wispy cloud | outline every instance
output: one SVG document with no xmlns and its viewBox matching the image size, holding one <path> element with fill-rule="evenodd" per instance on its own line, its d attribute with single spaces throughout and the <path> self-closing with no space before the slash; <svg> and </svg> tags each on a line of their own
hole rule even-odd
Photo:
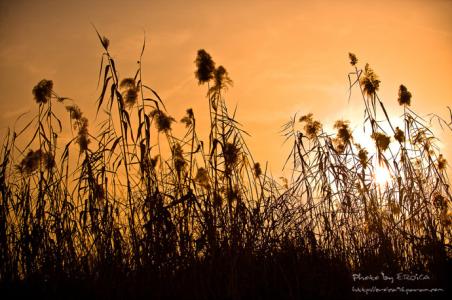
<svg viewBox="0 0 452 300">
<path fill-rule="evenodd" d="M 18 117 L 23 114 L 30 112 L 30 108 L 24 107 L 19 108 L 14 110 L 8 110 L 2 113 L 2 114 L 0 117 L 2 121 L 9 120 L 14 118 L 14 119 Z"/>
</svg>

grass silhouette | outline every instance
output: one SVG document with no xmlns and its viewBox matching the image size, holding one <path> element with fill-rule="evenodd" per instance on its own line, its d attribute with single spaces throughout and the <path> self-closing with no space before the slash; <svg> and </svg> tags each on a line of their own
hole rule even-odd
<svg viewBox="0 0 452 300">
<path fill-rule="evenodd" d="M 110 40 L 98 34 L 103 49 L 99 78 L 101 92 L 97 102 L 98 130 L 92 131 L 80 108 L 69 99 L 56 95 L 52 80 L 41 80 L 32 91 L 39 109 L 37 114 L 21 131 L 10 131 L 3 143 L 0 164 L 0 281 L 3 294 L 84 297 L 88 295 L 98 298 L 181 298 L 206 299 L 289 298 L 360 298 L 351 292 L 352 273 L 406 272 L 431 274 L 435 286 L 446 287 L 450 279 L 451 253 L 451 195 L 446 171 L 447 163 L 435 145 L 436 139 L 427 122 L 410 109 L 412 95 L 404 85 L 400 86 L 398 102 L 402 107 L 404 128 L 394 127 L 378 94 L 380 80 L 367 63 L 361 71 L 356 55 L 351 54 L 350 90 L 359 89 L 365 109 L 364 127 L 375 142 L 375 153 L 361 146 L 354 137 L 348 121 L 339 119 L 334 126 L 336 134 L 327 133 L 312 114 L 292 118 L 283 128 L 284 136 L 294 145 L 286 163 L 292 169 L 292 177 L 282 186 L 254 160 L 245 140 L 246 133 L 227 107 L 224 95 L 232 81 L 223 65 L 216 67 L 212 58 L 204 49 L 197 52 L 195 75 L 201 85 L 206 85 L 210 122 L 208 142 L 203 142 L 198 135 L 195 113 L 189 108 L 181 121 L 186 125 L 186 135 L 179 137 L 173 135 L 171 126 L 176 120 L 171 117 L 158 93 L 142 81 L 141 54 L 134 78 L 120 78 L 114 60 L 109 52 Z M 74 137 L 65 145 L 58 144 L 59 136 L 65 129 L 55 111 L 57 105 L 66 107 Z M 382 183 L 375 179 L 379 167 L 388 171 L 390 179 Z M 18 146 L 18 140 L 33 137 L 22 147 Z M 451 130 L 452 124 L 439 120 Z"/>
</svg>

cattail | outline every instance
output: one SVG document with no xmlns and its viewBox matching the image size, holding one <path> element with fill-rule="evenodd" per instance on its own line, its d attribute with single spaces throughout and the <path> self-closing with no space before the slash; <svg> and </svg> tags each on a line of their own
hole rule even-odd
<svg viewBox="0 0 452 300">
<path fill-rule="evenodd" d="M 398 101 L 400 105 L 406 105 L 410 106 L 411 102 L 411 99 L 412 95 L 403 84 L 401 86 L 400 84 L 398 95 Z"/>
<path fill-rule="evenodd" d="M 18 166 L 15 167 L 22 173 L 25 173 L 29 175 L 38 169 L 42 154 L 41 150 L 34 151 L 30 149 L 26 156 L 24 157 Z"/>
<path fill-rule="evenodd" d="M 214 70 L 214 79 L 215 83 L 214 88 L 219 90 L 220 89 L 224 88 L 227 85 L 232 85 L 232 80 L 229 78 L 227 70 L 222 66 L 220 66 Z"/>
<path fill-rule="evenodd" d="M 175 169 L 179 175 L 180 173 L 186 164 L 185 160 L 183 157 L 183 151 L 181 146 L 179 145 L 181 144 L 176 143 L 173 147 L 172 151 Z"/>
<path fill-rule="evenodd" d="M 203 168 L 199 168 L 195 177 L 195 181 L 199 183 L 202 187 L 207 189 L 210 188 L 209 177 L 208 172 L 207 170 Z"/>
<path fill-rule="evenodd" d="M 227 166 L 233 166 L 237 162 L 239 155 L 239 150 L 235 144 L 233 143 L 227 143 L 224 145 L 223 154 L 226 165 Z"/>
<path fill-rule="evenodd" d="M 198 80 L 198 84 L 203 84 L 211 80 L 214 76 L 213 74 L 215 70 L 215 64 L 210 55 L 203 49 L 199 49 L 197 55 L 195 62 L 197 67 L 197 70 L 195 71 L 195 75 Z"/>
<path fill-rule="evenodd" d="M 345 144 L 339 139 L 335 139 L 333 140 L 334 144 L 334 148 L 338 153 L 342 153 L 344 152 L 346 148 L 346 144 Z"/>
<path fill-rule="evenodd" d="M 120 83 L 120 88 L 122 89 L 126 89 L 135 88 L 136 86 L 135 80 L 132 78 L 124 78 Z"/>
<path fill-rule="evenodd" d="M 309 113 L 309 114 L 301 116 L 299 119 L 299 122 L 308 122 L 312 121 L 313 114 L 311 113 Z"/>
<path fill-rule="evenodd" d="M 371 137 L 373 138 L 376 144 L 376 146 L 380 151 L 384 151 L 388 149 L 390 142 L 390 137 L 389 137 L 383 133 L 379 132 L 374 132 Z"/>
<path fill-rule="evenodd" d="M 318 134 L 322 129 L 322 124 L 318 121 L 313 121 L 313 122 L 306 124 L 304 128 L 306 132 L 306 134 L 309 138 L 313 138 L 317 136 Z"/>
<path fill-rule="evenodd" d="M 80 151 L 82 152 L 88 149 L 88 145 L 90 142 L 88 130 L 88 119 L 85 117 L 83 117 L 83 113 L 77 105 L 72 105 L 70 106 L 66 106 L 66 110 L 70 113 L 70 117 L 74 122 L 75 120 L 74 128 L 78 128 L 78 132 L 76 142 L 80 147 Z"/>
<path fill-rule="evenodd" d="M 170 116 L 166 115 L 165 113 L 161 111 L 156 109 L 157 110 L 153 110 L 150 114 L 151 117 L 155 117 L 156 119 L 157 130 L 160 132 L 166 132 L 171 130 L 171 124 L 176 120 Z"/>
<path fill-rule="evenodd" d="M 365 149 L 360 149 L 358 153 L 358 157 L 361 165 L 362 165 L 363 168 L 366 168 L 368 164 L 368 151 Z"/>
<path fill-rule="evenodd" d="M 40 163 L 46 170 L 51 171 L 55 166 L 55 160 L 52 154 L 47 152 L 43 152 L 41 149 L 34 151 L 30 149 L 28 153 L 16 167 L 19 172 L 28 174 L 29 175 L 38 169 Z"/>
<path fill-rule="evenodd" d="M 194 114 L 192 109 L 190 107 L 186 112 L 186 116 L 184 116 L 181 120 L 181 122 L 185 124 L 187 128 L 188 127 L 191 126 L 193 122 L 194 118 Z"/>
<path fill-rule="evenodd" d="M 334 127 L 334 128 L 338 130 L 337 133 L 337 138 L 338 138 L 343 141 L 344 144 L 348 144 L 352 138 L 352 135 L 349 126 L 349 121 L 339 120 L 335 122 Z"/>
<path fill-rule="evenodd" d="M 447 161 L 443 156 L 442 154 L 439 154 L 437 161 L 437 165 L 439 170 L 445 170 L 447 165 Z"/>
<path fill-rule="evenodd" d="M 79 122 L 79 129 L 77 138 L 76 143 L 78 143 L 80 147 L 80 152 L 88 150 L 88 145 L 90 142 L 88 131 L 88 119 L 84 117 L 82 117 Z"/>
<path fill-rule="evenodd" d="M 381 150 L 382 151 L 384 151 L 388 149 L 390 142 L 390 137 L 382 133 L 377 132 L 372 135 L 372 137 L 375 141 L 377 148 Z"/>
<path fill-rule="evenodd" d="M 70 117 L 71 119 L 79 122 L 83 115 L 81 111 L 77 105 L 73 105 L 71 106 L 66 106 L 66 110 L 70 113 Z"/>
<path fill-rule="evenodd" d="M 125 99 L 125 105 L 130 108 L 131 107 L 136 104 L 138 97 L 138 90 L 134 88 L 129 88 L 131 89 L 127 89 L 123 94 L 123 98 Z"/>
<path fill-rule="evenodd" d="M 361 85 L 364 93 L 370 96 L 373 96 L 379 88 L 380 81 L 377 76 L 374 72 L 369 66 L 369 64 L 365 64 L 364 76 L 361 78 L 360 83 Z"/>
<path fill-rule="evenodd" d="M 42 155 L 42 160 L 44 164 L 44 167 L 49 171 L 51 171 L 55 166 L 56 165 L 54 157 L 51 153 L 47 152 Z"/>
<path fill-rule="evenodd" d="M 345 151 L 346 147 L 350 142 L 352 138 L 352 135 L 349 126 L 349 121 L 339 120 L 335 122 L 334 127 L 337 131 L 336 138 L 333 139 L 334 146 L 336 151 L 339 153 L 341 153 Z"/>
<path fill-rule="evenodd" d="M 52 93 L 53 85 L 53 81 L 49 80 L 43 79 L 33 88 L 32 92 L 34 96 L 35 101 L 40 104 L 44 104 L 50 101 Z"/>
<path fill-rule="evenodd" d="M 357 64 L 358 60 L 355 54 L 351 53 L 349 53 L 350 64 L 353 66 L 355 66 Z"/>
<path fill-rule="evenodd" d="M 126 78 L 121 81 L 120 86 L 120 87 L 123 91 L 122 92 L 122 96 L 124 100 L 127 107 L 132 107 L 137 102 L 138 96 L 138 87 L 137 87 L 134 79 L 132 78 Z"/>
<path fill-rule="evenodd" d="M 404 143 L 405 141 L 405 135 L 403 131 L 398 127 L 396 127 L 395 132 L 394 138 L 400 143 Z"/>
<path fill-rule="evenodd" d="M 194 118 L 194 113 L 192 109 L 193 108 L 190 108 L 186 110 L 187 116 L 192 119 Z"/>
<path fill-rule="evenodd" d="M 318 121 L 312 119 L 313 115 L 314 114 L 310 113 L 307 115 L 303 115 L 305 116 L 300 117 L 299 121 L 305 123 L 303 128 L 304 132 L 309 139 L 312 139 L 318 136 L 319 133 L 322 129 L 322 124 Z"/>
<path fill-rule="evenodd" d="M 254 174 L 256 178 L 260 176 L 262 173 L 261 167 L 259 162 L 256 162 L 254 165 Z"/>
</svg>

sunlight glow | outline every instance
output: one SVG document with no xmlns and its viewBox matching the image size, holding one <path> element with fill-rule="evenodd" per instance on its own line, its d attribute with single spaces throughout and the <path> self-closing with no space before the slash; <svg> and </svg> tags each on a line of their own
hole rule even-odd
<svg viewBox="0 0 452 300">
<path fill-rule="evenodd" d="M 374 174 L 374 178 L 377 185 L 383 186 L 387 184 L 390 180 L 391 177 L 390 174 L 389 170 L 384 166 L 378 165 L 375 169 Z"/>
</svg>

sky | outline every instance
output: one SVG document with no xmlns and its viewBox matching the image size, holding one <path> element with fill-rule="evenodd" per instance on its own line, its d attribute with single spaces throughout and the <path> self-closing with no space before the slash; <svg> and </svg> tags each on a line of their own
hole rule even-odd
<svg viewBox="0 0 452 300">
<path fill-rule="evenodd" d="M 449 120 L 447 105 L 452 106 L 452 0 L 411 1 L 392 0 L 388 1 L 261 1 L 56 1 L 52 0 L 30 1 L 0 1 L 0 136 L 3 140 L 8 126 L 12 126 L 20 114 L 37 110 L 31 91 L 34 85 L 43 78 L 54 80 L 54 90 L 60 95 L 72 98 L 95 125 L 95 102 L 100 92 L 97 82 L 102 49 L 92 25 L 96 26 L 100 33 L 110 39 L 110 49 L 122 77 L 134 76 L 143 40 L 147 39 L 143 60 L 143 80 L 161 95 L 170 114 L 178 120 L 183 117 L 187 108 L 193 108 L 200 124 L 208 124 L 208 105 L 205 86 L 199 86 L 194 75 L 196 50 L 203 48 L 211 54 L 217 65 L 224 65 L 235 84 L 224 96 L 231 110 L 237 107 L 237 119 L 250 135 L 247 140 L 255 159 L 262 163 L 269 162 L 272 173 L 279 174 L 289 150 L 289 145 L 284 145 L 280 129 L 294 114 L 301 115 L 311 112 L 332 132 L 332 125 L 336 119 L 350 119 L 353 128 L 361 126 L 363 117 L 363 105 L 358 96 L 348 101 L 348 73 L 352 71 L 348 58 L 348 51 L 357 54 L 361 68 L 367 61 L 382 81 L 379 94 L 393 118 L 403 113 L 397 102 L 397 93 L 400 83 L 406 85 L 413 95 L 412 108 L 422 116 L 433 112 Z M 448 160 L 452 161 L 452 132 L 438 129 L 442 150 Z M 208 129 L 200 127 L 200 135 L 208 138 Z"/>
</svg>

